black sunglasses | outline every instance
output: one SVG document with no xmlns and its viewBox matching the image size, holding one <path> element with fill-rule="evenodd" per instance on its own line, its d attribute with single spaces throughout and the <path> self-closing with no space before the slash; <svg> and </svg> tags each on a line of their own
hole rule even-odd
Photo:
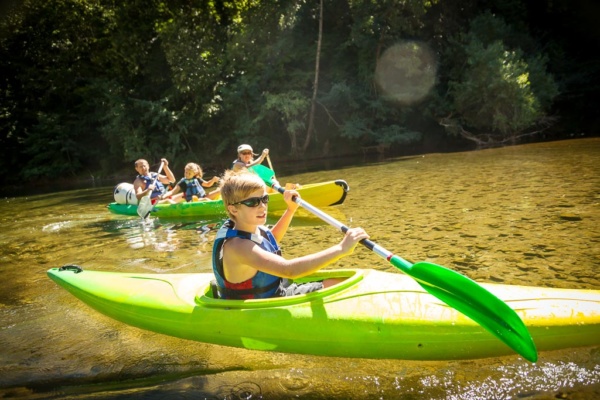
<svg viewBox="0 0 600 400">
<path fill-rule="evenodd" d="M 267 205 L 269 201 L 269 195 L 265 195 L 261 197 L 253 197 L 231 204 L 234 205 L 242 204 L 248 207 L 258 207 L 261 202 L 266 205 Z"/>
</svg>

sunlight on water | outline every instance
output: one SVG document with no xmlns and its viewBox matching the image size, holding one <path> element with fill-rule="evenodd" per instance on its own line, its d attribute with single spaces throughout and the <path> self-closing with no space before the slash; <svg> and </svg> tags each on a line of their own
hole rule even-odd
<svg viewBox="0 0 600 400">
<path fill-rule="evenodd" d="M 452 379 L 446 382 L 445 386 L 451 389 L 448 393 L 450 399 L 512 398 L 516 393 L 520 393 L 523 398 L 527 393 L 550 393 L 573 388 L 579 385 L 597 385 L 600 381 L 600 366 L 596 365 L 593 369 L 584 368 L 571 362 L 558 361 L 554 363 L 543 362 L 535 366 L 522 365 L 500 366 L 493 375 L 482 381 L 460 387 L 456 390 L 452 390 Z"/>
<path fill-rule="evenodd" d="M 140 218 L 111 214 L 105 207 L 112 199 L 112 187 L 0 200 L 0 267 L 4 273 L 0 299 L 0 397 L 155 398 L 230 398 L 427 399 L 505 399 L 600 398 L 600 347 L 541 352 L 539 362 L 533 365 L 517 356 L 445 362 L 330 358 L 243 350 L 187 341 L 137 329 L 95 312 L 46 277 L 46 269 L 74 263 L 88 270 L 150 273 L 211 272 L 212 243 L 222 220 L 173 220 L 150 217 L 144 224 Z M 323 209 L 348 226 L 363 226 L 375 241 L 413 262 L 428 261 L 443 265 L 480 282 L 591 289 L 600 289 L 600 224 L 600 140 L 592 139 L 522 146 L 468 153 L 436 154 L 390 160 L 340 169 L 292 175 L 285 180 L 303 183 L 345 178 L 351 189 L 343 205 Z M 286 258 L 300 256 L 340 242 L 341 235 L 311 214 L 299 212 L 282 245 Z M 335 267 L 368 268 L 398 272 L 395 268 L 361 247 Z"/>
<path fill-rule="evenodd" d="M 68 228 L 74 226 L 75 223 L 72 221 L 63 221 L 65 222 L 60 222 L 49 224 L 43 227 L 42 226 L 42 231 L 47 232 L 57 232 L 63 229 Z"/>
</svg>

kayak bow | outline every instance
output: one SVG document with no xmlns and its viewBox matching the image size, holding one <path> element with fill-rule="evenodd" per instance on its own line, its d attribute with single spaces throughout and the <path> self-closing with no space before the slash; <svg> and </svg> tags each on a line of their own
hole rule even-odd
<svg viewBox="0 0 600 400">
<path fill-rule="evenodd" d="M 471 319 L 432 296 L 412 278 L 403 274 L 366 269 L 322 270 L 297 282 L 339 278 L 345 278 L 341 283 L 309 294 L 289 297 L 251 300 L 230 300 L 214 299 L 209 282 L 214 279 L 213 273 L 130 273 L 82 270 L 74 266 L 48 269 L 49 277 L 80 300 L 101 313 L 124 323 L 151 331 L 189 340 L 248 349 L 324 356 L 421 360 L 459 360 L 509 355 L 514 352 Z M 502 299 L 523 318 L 540 350 L 553 350 L 575 347 L 600 345 L 600 290 L 558 289 L 481 283 L 482 287 Z"/>
</svg>

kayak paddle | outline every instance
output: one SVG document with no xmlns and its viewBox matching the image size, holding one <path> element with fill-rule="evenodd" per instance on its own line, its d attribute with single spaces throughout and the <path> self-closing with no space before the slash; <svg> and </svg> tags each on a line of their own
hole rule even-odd
<svg viewBox="0 0 600 400">
<path fill-rule="evenodd" d="M 144 221 L 148 217 L 153 207 L 151 200 L 151 196 L 152 192 L 151 190 L 147 195 L 143 196 L 140 200 L 137 209 L 137 213 Z M 158 170 L 157 175 L 152 184 L 155 184 L 163 168 L 164 164 L 162 161 Z"/>
<path fill-rule="evenodd" d="M 276 176 L 275 175 L 274 169 L 271 161 L 270 158 L 269 154 L 267 154 L 266 157 L 269 167 L 269 168 L 271 171 L 271 180 L 277 180 Z"/>
<path fill-rule="evenodd" d="M 273 177 L 274 175 L 274 171 L 270 158 L 270 157 L 267 153 L 267 156 L 266 156 L 269 167 L 273 172 Z"/>
<path fill-rule="evenodd" d="M 367 239 L 360 243 L 418 282 L 426 291 L 478 323 L 526 359 L 532 362 L 536 362 L 538 358 L 537 349 L 529 332 L 523 322 L 513 309 L 500 299 L 471 279 L 453 270 L 428 262 L 420 262 L 412 264 L 373 242 Z M 295 202 L 327 223 L 345 233 L 349 228 L 327 214 L 316 208 L 300 198 L 296 198 Z M 283 194 L 285 189 L 272 182 L 274 172 L 263 166 L 259 165 L 252 168 L 266 184 Z"/>
</svg>

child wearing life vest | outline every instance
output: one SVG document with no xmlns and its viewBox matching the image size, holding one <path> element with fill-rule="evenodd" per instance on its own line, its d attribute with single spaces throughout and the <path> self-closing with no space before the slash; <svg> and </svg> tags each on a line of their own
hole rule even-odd
<svg viewBox="0 0 600 400">
<path fill-rule="evenodd" d="M 218 230 L 213 249 L 213 271 L 216 278 L 219 296 L 228 299 L 251 299 L 293 295 L 306 293 L 330 286 L 341 281 L 336 279 L 300 284 L 290 283 L 288 279 L 299 278 L 310 274 L 352 253 L 358 242 L 370 236 L 361 228 L 353 228 L 348 230 L 340 243 L 319 252 L 292 259 L 282 257 L 278 243 L 282 240 L 298 207 L 294 198 L 300 194 L 295 190 L 286 190 L 283 195 L 288 208 L 271 230 L 266 227 L 268 202 L 267 187 L 258 175 L 245 171 L 236 172 L 227 171 L 221 182 L 221 196 L 230 219 Z"/>
<path fill-rule="evenodd" d="M 265 148 L 257 159 L 253 159 L 257 154 L 253 153 L 253 150 L 251 146 L 247 144 L 240 144 L 237 149 L 238 158 L 232 162 L 231 169 L 236 172 L 250 167 L 256 165 L 261 164 L 265 158 L 269 155 L 269 149 Z"/>
<path fill-rule="evenodd" d="M 254 159 L 254 156 L 258 156 L 258 154 L 253 153 L 253 150 L 251 146 L 247 144 L 242 144 L 237 147 L 238 158 L 233 161 L 231 165 L 231 168 L 234 172 L 238 172 L 260 164 L 269 156 L 269 149 L 265 148 L 257 159 Z M 301 186 L 298 184 L 286 184 L 286 190 L 289 186 L 292 188 L 298 188 Z M 268 193 L 277 193 L 274 189 L 270 188 L 266 188 Z M 279 184 L 277 180 L 273 176 L 273 182 Z"/>
<path fill-rule="evenodd" d="M 158 202 L 159 198 L 166 190 L 165 185 L 175 182 L 176 178 L 169 168 L 167 159 L 163 158 L 162 157 L 161 162 L 166 175 L 160 174 L 155 172 L 151 172 L 148 161 L 144 159 L 138 159 L 135 163 L 135 169 L 138 173 L 133 184 L 137 199 L 139 200 L 150 193 L 152 205 Z"/>
<path fill-rule="evenodd" d="M 211 187 L 220 180 L 216 175 L 208 181 L 203 180 L 203 170 L 197 163 L 189 163 L 185 166 L 184 173 L 184 177 L 169 191 L 160 196 L 160 201 L 172 203 L 199 201 L 214 200 L 219 198 L 219 189 L 217 189 L 208 193 L 204 190 L 204 187 Z"/>
</svg>

